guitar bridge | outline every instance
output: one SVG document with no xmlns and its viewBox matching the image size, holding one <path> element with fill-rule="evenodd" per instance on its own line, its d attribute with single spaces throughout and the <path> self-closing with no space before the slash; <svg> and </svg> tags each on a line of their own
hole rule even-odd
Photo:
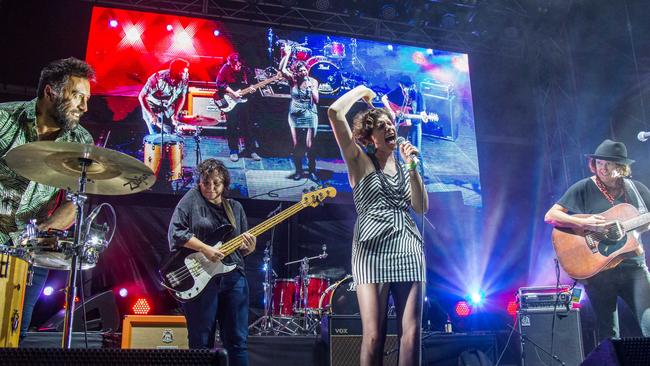
<svg viewBox="0 0 650 366">
<path fill-rule="evenodd" d="M 594 253 L 598 252 L 598 250 L 597 245 L 598 247 L 598 242 L 593 236 L 594 232 L 590 234 L 586 235 L 585 239 L 588 246 L 591 250 L 593 254 Z"/>
</svg>

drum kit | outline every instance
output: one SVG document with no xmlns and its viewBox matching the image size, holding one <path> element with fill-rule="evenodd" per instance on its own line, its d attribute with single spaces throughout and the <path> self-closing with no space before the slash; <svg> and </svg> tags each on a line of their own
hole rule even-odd
<svg viewBox="0 0 650 366">
<path fill-rule="evenodd" d="M 299 43 L 289 40 L 280 39 L 275 42 L 276 52 L 276 62 L 286 56 L 286 46 L 290 46 L 292 50 L 291 57 L 289 61 L 290 65 L 300 61 L 304 62 L 309 72 L 309 75 L 319 82 L 319 93 L 326 95 L 337 95 L 343 90 L 348 90 L 367 82 L 355 71 L 364 72 L 363 63 L 357 58 L 357 41 L 353 37 L 347 47 L 350 51 L 350 55 L 346 55 L 346 44 L 338 41 L 333 41 L 328 37 L 321 49 L 314 49 L 307 47 L 307 42 Z M 345 61 L 349 61 L 352 71 L 348 72 L 341 72 Z M 314 50 L 320 50 L 322 54 L 315 54 Z"/>
<path fill-rule="evenodd" d="M 274 278 L 275 271 L 268 269 L 268 265 L 271 261 L 272 249 L 268 246 L 264 253 L 264 261 L 267 274 L 263 286 L 265 291 L 264 298 L 265 309 L 264 316 L 261 317 L 249 327 L 250 333 L 257 335 L 314 335 L 319 333 L 321 320 L 325 316 L 332 314 L 359 315 L 359 308 L 356 296 L 356 286 L 351 276 L 349 275 L 331 285 L 328 277 L 321 275 L 309 274 L 309 261 L 316 259 L 323 259 L 327 257 L 327 247 L 323 245 L 321 254 L 284 263 L 288 266 L 300 263 L 299 275 L 294 278 Z"/>
<path fill-rule="evenodd" d="M 177 125 L 174 133 L 166 133 L 164 132 L 148 135 L 143 138 L 144 154 L 144 164 L 151 169 L 156 177 L 162 176 L 164 181 L 176 181 L 183 178 L 184 137 L 189 137 L 193 138 L 195 143 L 195 154 L 196 164 L 198 165 L 202 159 L 200 145 L 203 128 L 217 125 L 220 122 L 215 118 L 198 115 L 185 115 L 181 114 L 178 119 L 181 123 Z"/>
<path fill-rule="evenodd" d="M 113 209 L 107 204 L 98 205 L 86 218 L 83 213 L 87 194 L 116 195 L 132 194 L 148 189 L 154 184 L 156 177 L 150 168 L 135 158 L 113 150 L 92 145 L 69 142 L 39 141 L 15 147 L 6 154 L 5 161 L 14 172 L 32 181 L 67 191 L 69 200 L 74 203 L 76 208 L 74 232 L 53 229 L 39 230 L 36 220 L 31 220 L 25 227 L 18 245 L 12 246 L 0 245 L 0 254 L 8 255 L 37 267 L 69 271 L 66 293 L 66 309 L 62 344 L 64 348 L 70 348 L 71 332 L 75 303 L 77 276 L 79 270 L 95 267 L 101 253 L 106 249 L 113 235 L 107 235 L 111 228 L 105 223 L 100 225 L 94 222 L 101 208 L 105 205 Z"/>
</svg>

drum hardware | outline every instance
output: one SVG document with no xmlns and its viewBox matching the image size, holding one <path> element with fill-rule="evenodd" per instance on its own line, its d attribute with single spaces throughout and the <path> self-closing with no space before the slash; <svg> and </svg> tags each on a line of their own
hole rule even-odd
<svg viewBox="0 0 650 366">
<path fill-rule="evenodd" d="M 291 329 L 285 317 L 293 315 L 279 309 L 285 309 L 285 305 L 293 306 L 292 297 L 290 297 L 286 305 L 283 299 L 277 304 L 273 301 L 278 298 L 285 299 L 284 292 L 277 296 L 273 296 L 277 285 L 283 282 L 282 279 L 277 279 L 277 275 L 272 268 L 273 246 L 274 240 L 275 226 L 271 230 L 271 238 L 266 244 L 263 259 L 263 270 L 265 274 L 263 285 L 264 293 L 264 315 L 249 326 L 249 333 L 256 335 L 296 335 L 295 330 Z M 267 215 L 267 218 L 273 217 L 282 210 L 282 203 Z M 294 295 L 292 291 L 290 296 Z"/>
<path fill-rule="evenodd" d="M 84 259 L 83 249 L 85 237 L 83 232 L 84 228 L 92 231 L 92 225 L 85 227 L 84 207 L 87 198 L 86 193 L 94 193 L 111 195 L 134 193 L 150 188 L 156 180 L 152 171 L 142 163 L 126 154 L 93 145 L 68 142 L 38 141 L 13 148 L 5 156 L 7 165 L 18 174 L 32 181 L 69 191 L 68 196 L 75 206 L 75 228 L 70 248 L 70 268 L 66 290 L 66 304 L 62 345 L 63 349 L 69 349 L 71 344 L 73 318 L 77 285 L 77 269 Z M 34 226 L 27 232 L 34 235 Z"/>
<path fill-rule="evenodd" d="M 298 315 L 296 319 L 294 316 L 294 324 L 299 332 L 302 334 L 312 334 L 316 335 L 320 326 L 320 318 L 317 311 L 309 311 L 308 293 L 309 279 L 308 273 L 309 271 L 309 261 L 315 259 L 324 259 L 328 257 L 326 244 L 322 244 L 322 253 L 318 255 L 310 257 L 305 257 L 301 259 L 285 263 L 285 267 L 293 264 L 300 263 L 300 274 L 295 282 L 299 291 L 295 301 L 297 305 L 294 309 L 294 313 Z"/>
</svg>

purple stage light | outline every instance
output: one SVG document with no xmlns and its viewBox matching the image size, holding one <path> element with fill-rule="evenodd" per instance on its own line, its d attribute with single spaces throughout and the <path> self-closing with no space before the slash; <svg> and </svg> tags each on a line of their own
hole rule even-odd
<svg viewBox="0 0 650 366">
<path fill-rule="evenodd" d="M 117 20 L 113 19 L 112 18 L 109 22 L 109 26 L 112 28 L 116 28 L 118 25 L 118 24 Z"/>
<path fill-rule="evenodd" d="M 128 295 L 128 290 L 125 288 L 120 288 L 119 292 L 118 292 L 120 296 L 124 298 L 125 297 Z"/>
<path fill-rule="evenodd" d="M 43 290 L 43 295 L 48 296 L 52 295 L 52 294 L 54 291 L 53 287 L 51 286 L 46 286 Z"/>
</svg>

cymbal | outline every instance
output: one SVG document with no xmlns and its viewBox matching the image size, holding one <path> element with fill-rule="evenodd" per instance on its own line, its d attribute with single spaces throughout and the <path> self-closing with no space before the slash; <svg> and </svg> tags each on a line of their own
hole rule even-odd
<svg viewBox="0 0 650 366">
<path fill-rule="evenodd" d="M 197 115 L 188 115 L 186 116 L 179 116 L 179 121 L 189 125 L 197 126 L 201 127 L 206 126 L 213 126 L 217 125 L 219 121 L 215 118 L 205 116 Z"/>
<path fill-rule="evenodd" d="M 152 170 L 143 163 L 132 157 L 117 151 L 92 145 L 72 142 L 39 141 L 22 145 L 10 150 L 5 157 L 8 166 L 18 174 L 32 181 L 74 192 L 79 191 L 78 182 L 81 175 L 81 159 L 86 159 L 91 163 L 86 169 L 87 178 L 85 193 L 107 195 L 122 195 L 140 192 L 149 188 L 155 183 L 156 178 Z"/>
</svg>

